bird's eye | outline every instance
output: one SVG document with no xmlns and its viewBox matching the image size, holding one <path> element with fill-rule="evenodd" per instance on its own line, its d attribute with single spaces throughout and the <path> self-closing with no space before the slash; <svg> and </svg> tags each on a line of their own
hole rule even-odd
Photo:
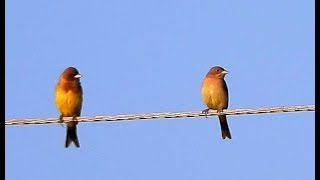
<svg viewBox="0 0 320 180">
<path fill-rule="evenodd" d="M 217 69 L 216 71 L 219 72 L 221 70 Z"/>
</svg>

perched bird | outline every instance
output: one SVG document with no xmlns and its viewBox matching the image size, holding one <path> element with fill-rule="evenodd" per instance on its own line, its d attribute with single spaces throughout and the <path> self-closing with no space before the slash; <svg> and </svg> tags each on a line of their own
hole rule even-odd
<svg viewBox="0 0 320 180">
<path fill-rule="evenodd" d="M 83 94 L 81 85 L 79 80 L 81 76 L 76 68 L 72 67 L 69 67 L 64 70 L 60 76 L 57 84 L 55 90 L 55 102 L 57 107 L 60 112 L 59 123 L 65 122 L 63 121 L 63 117 L 72 117 L 72 121 L 66 122 L 67 128 L 65 146 L 67 149 L 71 142 L 74 142 L 75 146 L 79 148 L 80 146 L 77 134 L 77 126 L 78 122 L 76 120 L 77 116 L 80 116 L 81 112 L 82 104 L 82 99 L 83 101 L 82 94 Z"/>
<path fill-rule="evenodd" d="M 208 108 L 202 111 L 207 117 L 207 114 L 210 109 L 215 110 L 217 110 L 217 112 L 222 112 L 223 110 L 228 108 L 228 89 L 226 83 L 224 79 L 225 75 L 230 72 L 219 66 L 215 66 L 210 69 L 202 83 L 202 98 L 204 102 Z M 231 138 L 231 134 L 228 125 L 226 115 L 218 115 L 219 120 L 220 122 L 222 137 L 224 140 L 227 136 L 230 140 Z"/>
</svg>

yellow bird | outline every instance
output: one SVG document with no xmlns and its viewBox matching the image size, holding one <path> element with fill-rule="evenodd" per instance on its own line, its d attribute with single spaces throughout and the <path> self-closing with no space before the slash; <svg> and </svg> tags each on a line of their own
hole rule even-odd
<svg viewBox="0 0 320 180">
<path fill-rule="evenodd" d="M 217 112 L 222 112 L 223 110 L 228 108 L 228 89 L 226 83 L 224 79 L 225 75 L 229 73 L 228 71 L 223 68 L 219 66 L 216 66 L 211 68 L 204 79 L 202 83 L 202 98 L 204 102 L 208 108 L 202 111 L 207 115 L 207 114 L 210 109 L 215 110 L 217 110 Z M 227 136 L 230 140 L 231 138 L 231 134 L 228 125 L 226 115 L 220 115 L 218 116 L 219 120 L 221 129 L 222 137 L 224 140 Z"/>
<path fill-rule="evenodd" d="M 66 123 L 67 127 L 65 146 L 67 148 L 70 144 L 72 141 L 78 149 L 80 146 L 77 134 L 77 129 L 76 125 L 79 123 L 76 120 L 77 117 L 81 115 L 82 101 L 83 100 L 82 93 L 83 95 L 80 79 L 81 76 L 76 68 L 72 67 L 69 67 L 64 70 L 60 76 L 57 84 L 55 90 L 55 101 L 57 108 L 60 112 L 59 123 L 65 122 L 63 121 L 63 117 L 72 117 L 72 121 Z"/>
</svg>

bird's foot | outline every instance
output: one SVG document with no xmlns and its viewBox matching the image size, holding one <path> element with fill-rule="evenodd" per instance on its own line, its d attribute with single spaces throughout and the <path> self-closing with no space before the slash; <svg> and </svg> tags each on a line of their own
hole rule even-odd
<svg viewBox="0 0 320 180">
<path fill-rule="evenodd" d="M 74 124 L 78 124 L 77 117 L 77 115 L 73 115 L 72 117 L 72 121 L 74 121 Z"/>
<path fill-rule="evenodd" d="M 217 112 L 218 114 L 223 112 L 223 109 L 219 109 L 221 110 L 217 110 Z"/>
<path fill-rule="evenodd" d="M 204 113 L 206 118 L 207 118 L 207 115 L 210 109 L 210 108 L 206 109 L 201 112 Z"/>
<path fill-rule="evenodd" d="M 75 115 L 73 115 L 72 120 L 77 120 L 77 116 Z"/>
<path fill-rule="evenodd" d="M 63 115 L 60 115 L 58 122 L 59 123 L 63 126 L 61 127 L 65 127 L 63 125 L 64 120 L 63 119 Z"/>
</svg>

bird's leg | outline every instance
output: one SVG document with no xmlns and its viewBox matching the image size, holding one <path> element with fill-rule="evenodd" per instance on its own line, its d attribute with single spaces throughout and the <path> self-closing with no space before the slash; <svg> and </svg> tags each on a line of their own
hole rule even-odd
<svg viewBox="0 0 320 180">
<path fill-rule="evenodd" d="M 210 109 L 211 108 L 208 108 L 202 111 L 203 114 L 204 112 L 206 119 L 207 117 L 207 115 Z"/>
<path fill-rule="evenodd" d="M 78 124 L 77 117 L 77 115 L 75 113 L 72 117 L 72 121 L 74 121 L 74 124 Z"/>
<path fill-rule="evenodd" d="M 58 124 L 59 122 L 62 126 L 63 127 L 64 127 L 62 123 L 64 122 L 62 113 L 59 117 Z"/>
<path fill-rule="evenodd" d="M 62 113 L 59 117 L 59 121 L 57 122 L 62 123 L 64 122 Z"/>
<path fill-rule="evenodd" d="M 222 113 L 223 111 L 223 109 L 219 109 L 218 108 L 217 113 Z"/>
</svg>

